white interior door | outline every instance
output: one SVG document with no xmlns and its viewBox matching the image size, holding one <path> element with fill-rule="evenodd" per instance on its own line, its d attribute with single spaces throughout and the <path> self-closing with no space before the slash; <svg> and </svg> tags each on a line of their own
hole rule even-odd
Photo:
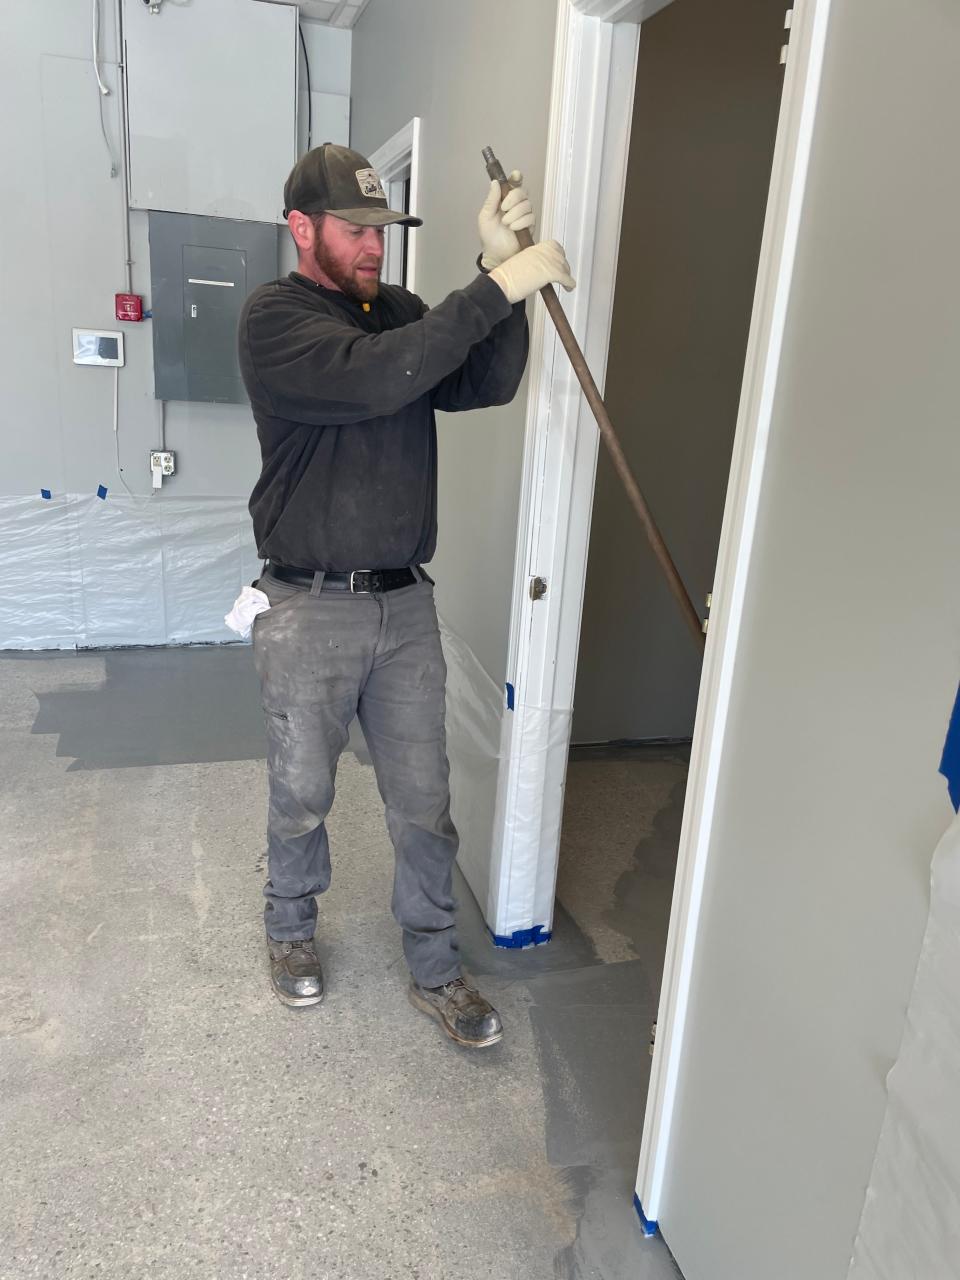
<svg viewBox="0 0 960 1280">
<path fill-rule="evenodd" d="M 638 1199 L 645 1221 L 655 1221 L 659 1212 L 684 1034 L 711 830 L 717 799 L 717 781 L 727 724 L 732 679 L 738 651 L 746 582 L 752 556 L 774 392 L 777 386 L 786 312 L 792 283 L 799 222 L 817 107 L 830 0 L 798 0 L 794 13 L 748 349 L 698 706 L 680 846 L 637 1188 Z"/>
<path fill-rule="evenodd" d="M 745 385 L 745 413 L 756 403 L 759 429 L 745 487 L 760 499 L 737 539 L 738 507 L 731 501 L 721 607 L 726 617 L 707 660 L 730 710 L 702 708 L 718 727 L 703 739 L 681 852 L 690 869 L 705 868 L 701 910 L 675 911 L 671 948 L 685 959 L 661 1002 L 669 1036 L 658 1048 L 641 1171 L 641 1195 L 689 1280 L 846 1280 L 899 1046 L 924 1040 L 923 1064 L 949 1063 L 942 1089 L 955 1093 L 956 957 L 945 958 L 953 976 L 904 1021 L 930 905 L 957 897 L 931 877 L 931 852 L 953 815 L 938 767 L 956 693 L 960 602 L 957 592 L 960 367 L 956 359 L 960 174 L 937 159 L 952 150 L 960 103 L 960 8 L 934 0 L 847 0 L 796 8 L 787 67 L 787 140 L 771 197 L 771 248 L 785 258 L 796 240 L 793 277 L 758 295 L 763 335 L 781 330 L 781 357 Z M 905 1195 L 869 1193 L 856 1275 L 886 1280 L 956 1274 L 958 1186 L 936 1154 L 954 1119 L 932 1094 L 929 1134 L 900 1109 L 894 1120 Z M 793 179 L 807 149 L 814 98 L 816 117 L 802 204 Z M 689 984 L 683 980 L 692 917 L 696 935 Z M 732 552 L 748 536 L 750 566 Z M 820 91 L 812 83 L 826 37 Z M 679 1063 L 674 1105 L 669 1098 L 670 1072 Z M 774 236 L 782 205 L 784 238 Z"/>
</svg>

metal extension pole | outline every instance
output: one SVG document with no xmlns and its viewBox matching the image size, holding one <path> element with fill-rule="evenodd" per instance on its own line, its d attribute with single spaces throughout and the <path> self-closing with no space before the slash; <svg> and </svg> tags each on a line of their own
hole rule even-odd
<svg viewBox="0 0 960 1280">
<path fill-rule="evenodd" d="M 631 504 L 643 527 L 652 550 L 667 580 L 668 585 L 701 652 L 705 643 L 703 625 L 621 447 L 619 440 L 602 398 L 553 286 L 548 285 L 541 290 L 541 296 L 566 351 Z M 489 177 L 500 183 L 503 196 L 512 188 L 501 164 L 491 148 L 484 148 L 482 153 Z M 522 249 L 534 244 L 531 233 L 525 229 L 516 233 Z"/>
</svg>

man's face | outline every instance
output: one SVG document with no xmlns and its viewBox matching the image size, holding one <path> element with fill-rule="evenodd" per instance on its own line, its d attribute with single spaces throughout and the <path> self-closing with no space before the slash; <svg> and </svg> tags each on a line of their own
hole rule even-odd
<svg viewBox="0 0 960 1280">
<path fill-rule="evenodd" d="M 346 295 L 360 302 L 369 302 L 377 297 L 384 252 L 384 228 L 357 226 L 329 214 L 317 220 L 313 252 L 315 262 L 321 274 Z"/>
</svg>

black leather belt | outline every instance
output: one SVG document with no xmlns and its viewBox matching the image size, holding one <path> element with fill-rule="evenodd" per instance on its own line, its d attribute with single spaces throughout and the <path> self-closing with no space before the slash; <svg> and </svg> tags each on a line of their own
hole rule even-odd
<svg viewBox="0 0 960 1280">
<path fill-rule="evenodd" d="M 381 570 L 357 570 L 350 572 L 325 572 L 323 580 L 323 588 L 361 593 L 380 594 L 412 585 L 420 580 L 411 568 Z M 308 589 L 313 585 L 314 571 L 270 562 L 267 567 L 269 574 L 282 581 Z"/>
</svg>

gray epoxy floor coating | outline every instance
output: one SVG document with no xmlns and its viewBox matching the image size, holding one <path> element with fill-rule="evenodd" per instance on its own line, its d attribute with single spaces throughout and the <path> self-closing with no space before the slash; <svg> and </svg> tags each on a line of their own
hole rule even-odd
<svg viewBox="0 0 960 1280">
<path fill-rule="evenodd" d="M 259 712 L 249 650 L 237 647 L 0 657 L 0 767 L 2 771 L 0 1062 L 3 1174 L 0 1184 L 0 1275 L 4 1277 L 207 1277 L 225 1280 L 667 1280 L 678 1275 L 662 1242 L 641 1239 L 631 1201 L 649 1059 L 645 1048 L 655 1007 L 685 766 L 682 754 L 579 754 L 571 764 L 555 941 L 522 954 L 493 949 L 466 885 L 460 884 L 461 928 L 467 965 L 502 1011 L 508 1034 L 503 1045 L 480 1055 L 458 1051 L 407 1004 L 399 937 L 389 912 L 391 853 L 372 772 L 354 753 L 344 756 L 331 823 L 335 883 L 321 904 L 321 936 L 330 989 L 320 1009 L 291 1012 L 274 1001 L 266 981 L 260 920 L 265 782 Z"/>
</svg>

